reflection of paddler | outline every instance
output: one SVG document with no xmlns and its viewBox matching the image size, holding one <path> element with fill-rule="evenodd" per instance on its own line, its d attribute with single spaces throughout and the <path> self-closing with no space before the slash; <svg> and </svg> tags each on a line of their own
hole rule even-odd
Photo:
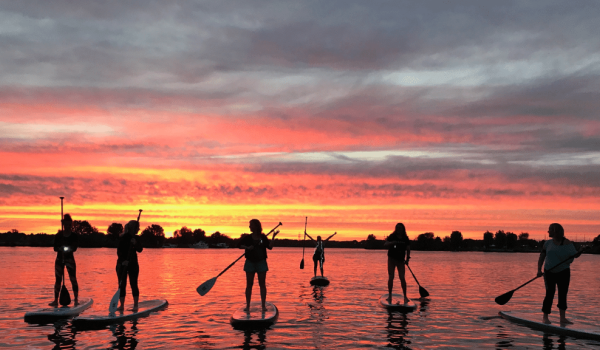
<svg viewBox="0 0 600 350">
<path fill-rule="evenodd" d="M 323 265 L 325 260 L 324 251 L 324 243 L 330 239 L 338 233 L 336 232 L 323 241 L 319 235 L 316 240 L 311 237 L 307 232 L 306 236 L 310 238 L 311 240 L 316 242 L 315 250 L 313 255 L 314 269 L 314 275 L 316 276 L 317 267 L 318 263 L 320 266 L 321 276 L 323 276 Z"/>
<path fill-rule="evenodd" d="M 253 218 L 249 224 L 251 234 L 243 236 L 240 241 L 240 248 L 245 250 L 246 261 L 244 267 L 246 274 L 246 310 L 249 312 L 252 293 L 252 289 L 254 280 L 254 274 L 258 275 L 258 279 L 260 288 L 262 306 L 262 310 L 267 311 L 265 306 L 267 290 L 266 287 L 266 274 L 268 270 L 267 259 L 267 249 L 272 249 L 274 240 L 279 231 L 275 231 L 271 240 L 262 232 L 262 226 L 259 220 Z"/>
<path fill-rule="evenodd" d="M 127 276 L 129 276 L 131 291 L 134 303 L 133 308 L 138 309 L 139 293 L 138 283 L 139 269 L 139 265 L 137 256 L 137 252 L 142 252 L 143 248 L 139 239 L 136 235 L 139 230 L 139 222 L 135 220 L 131 220 L 125 225 L 123 233 L 121 234 L 119 244 L 117 248 L 117 252 L 118 258 L 116 268 L 117 275 L 120 285 L 120 304 L 117 310 L 124 310 L 124 305 L 126 293 Z"/>
<path fill-rule="evenodd" d="M 61 288 L 61 283 L 63 279 L 65 266 L 68 273 L 72 286 L 74 297 L 74 304 L 78 306 L 78 284 L 76 276 L 76 265 L 73 253 L 78 249 L 78 234 L 71 232 L 73 220 L 69 214 L 65 214 L 62 220 L 64 228 L 55 235 L 54 246 L 54 251 L 58 252 L 55 262 L 55 274 L 54 297 L 54 301 L 49 304 L 49 306 L 58 307 L 58 299 Z"/>
</svg>

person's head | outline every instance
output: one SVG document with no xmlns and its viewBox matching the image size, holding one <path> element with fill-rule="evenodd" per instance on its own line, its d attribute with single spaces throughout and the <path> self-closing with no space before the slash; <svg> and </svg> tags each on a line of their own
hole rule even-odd
<svg viewBox="0 0 600 350">
<path fill-rule="evenodd" d="M 317 240 L 319 243 L 322 239 L 321 238 L 321 236 L 317 236 Z"/>
<path fill-rule="evenodd" d="M 73 221 L 71 216 L 69 215 L 71 214 L 65 214 L 63 217 L 62 221 L 64 228 L 64 230 L 70 232 L 71 230 Z"/>
<path fill-rule="evenodd" d="M 407 235 L 405 227 L 403 223 L 397 223 L 395 227 L 394 234 L 395 234 L 401 237 L 407 237 Z"/>
<path fill-rule="evenodd" d="M 251 219 L 249 223 L 249 227 L 252 233 L 262 233 L 262 226 L 259 220 L 257 219 Z"/>
<path fill-rule="evenodd" d="M 125 225 L 123 230 L 123 234 L 127 234 L 128 233 L 132 235 L 136 235 L 138 233 L 139 229 L 139 222 L 135 220 L 131 220 Z"/>
<path fill-rule="evenodd" d="M 556 223 L 552 223 L 549 227 L 548 232 L 550 237 L 555 238 L 559 238 L 559 239 L 564 237 L 564 230 L 562 226 L 560 224 Z"/>
</svg>

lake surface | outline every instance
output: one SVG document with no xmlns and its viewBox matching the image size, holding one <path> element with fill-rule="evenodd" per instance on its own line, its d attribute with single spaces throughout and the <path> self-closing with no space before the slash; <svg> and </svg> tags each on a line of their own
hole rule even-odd
<svg viewBox="0 0 600 350">
<path fill-rule="evenodd" d="M 46 325 L 31 325 L 23 321 L 24 313 L 44 306 L 52 299 L 54 278 L 53 274 L 55 254 L 51 248 L 18 248 L 0 247 L 2 262 L 0 266 L 0 347 L 20 349 L 139 349 L 194 348 L 217 349 L 245 348 L 290 349 L 389 348 L 423 349 L 442 348 L 488 349 L 503 348 L 551 349 L 600 348 L 600 342 L 546 334 L 494 317 L 502 310 L 524 310 L 538 313 L 541 319 L 541 304 L 544 294 L 543 279 L 539 279 L 515 293 L 510 302 L 502 307 L 494 303 L 494 298 L 535 277 L 538 254 L 462 252 L 412 252 L 411 267 L 420 283 L 432 294 L 426 301 L 417 301 L 418 309 L 412 313 L 389 312 L 378 305 L 378 298 L 387 291 L 386 252 L 357 249 L 326 249 L 325 275 L 332 281 L 328 287 L 321 288 L 308 285 L 312 275 L 312 249 L 306 250 L 304 271 L 299 269 L 302 253 L 301 248 L 275 248 L 269 252 L 268 299 L 279 307 L 279 321 L 269 329 L 258 331 L 234 330 L 228 322 L 232 312 L 244 303 L 245 278 L 242 259 L 218 279 L 211 291 L 202 298 L 196 292 L 196 287 L 216 275 L 244 252 L 236 249 L 146 249 L 139 255 L 141 300 L 163 298 L 169 301 L 168 308 L 148 317 L 100 330 L 87 331 L 77 330 L 68 320 Z M 108 304 L 117 287 L 115 268 L 116 249 L 80 249 L 75 253 L 81 297 L 92 297 L 95 304 L 84 314 L 107 314 Z M 573 264 L 567 317 L 592 321 L 600 327 L 599 274 L 600 256 L 584 255 Z M 415 299 L 419 297 L 418 286 L 407 270 L 408 296 Z M 253 300 L 260 300 L 258 285 L 255 281 Z M 129 287 L 126 307 L 131 304 Z M 396 277 L 395 291 L 401 291 Z M 558 313 L 555 298 L 553 316 Z"/>
</svg>

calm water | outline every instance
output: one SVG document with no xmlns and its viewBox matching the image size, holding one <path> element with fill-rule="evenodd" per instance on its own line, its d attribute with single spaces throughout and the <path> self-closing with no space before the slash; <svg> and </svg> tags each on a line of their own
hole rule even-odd
<svg viewBox="0 0 600 350">
<path fill-rule="evenodd" d="M 231 313 L 244 302 L 244 286 L 243 260 L 219 278 L 211 291 L 202 298 L 194 291 L 198 285 L 217 274 L 241 254 L 241 250 L 146 249 L 139 255 L 141 300 L 163 298 L 169 301 L 169 308 L 148 317 L 95 331 L 78 331 L 67 320 L 48 325 L 29 325 L 23 321 L 24 313 L 48 304 L 52 297 L 54 252 L 49 248 L 4 248 L 0 249 L 2 257 L 0 299 L 0 346 L 18 349 L 79 349 L 136 348 L 140 349 L 185 348 L 224 349 L 229 348 L 314 349 L 350 348 L 400 348 L 421 349 L 444 348 L 504 348 L 553 349 L 600 348 L 600 342 L 548 335 L 493 317 L 501 310 L 530 310 L 538 313 L 545 292 L 541 278 L 516 293 L 507 305 L 499 306 L 493 301 L 496 296 L 514 288 L 535 276 L 538 254 L 412 252 L 411 266 L 420 282 L 431 294 L 429 300 L 418 302 L 418 311 L 409 314 L 389 313 L 378 305 L 378 297 L 386 292 L 386 252 L 344 249 L 327 249 L 326 275 L 332 280 L 330 286 L 323 288 L 311 287 L 312 261 L 310 253 L 305 256 L 306 268 L 299 270 L 301 248 L 276 248 L 269 253 L 268 297 L 280 310 L 280 319 L 272 328 L 262 331 L 236 331 L 228 324 Z M 115 263 L 117 251 L 109 249 L 79 249 L 76 253 L 81 297 L 92 297 L 95 305 L 85 313 L 104 314 L 116 289 Z M 600 284 L 597 267 L 600 262 L 600 256 L 584 255 L 573 264 L 568 314 L 571 318 L 591 320 L 600 326 L 600 303 L 597 298 Z M 418 298 L 417 285 L 408 272 L 409 297 Z M 258 299 L 258 283 L 254 295 Z"/>
</svg>

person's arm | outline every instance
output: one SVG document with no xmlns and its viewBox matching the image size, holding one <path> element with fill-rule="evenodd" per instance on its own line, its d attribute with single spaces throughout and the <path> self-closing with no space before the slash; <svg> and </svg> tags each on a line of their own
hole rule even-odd
<svg viewBox="0 0 600 350">
<path fill-rule="evenodd" d="M 538 268 L 537 277 L 541 277 L 543 275 L 542 271 L 542 267 L 545 259 L 546 257 L 546 253 L 545 244 L 540 254 L 538 261 Z"/>
<path fill-rule="evenodd" d="M 407 243 L 406 248 L 406 259 L 405 264 L 407 265 L 409 264 L 410 256 L 410 245 L 411 244 Z"/>
<path fill-rule="evenodd" d="M 61 247 L 61 233 L 57 233 L 55 236 L 54 241 L 54 250 L 55 252 L 59 252 Z"/>
<path fill-rule="evenodd" d="M 384 248 L 388 248 L 392 245 L 399 243 L 399 241 L 391 240 L 391 235 L 387 237 L 385 242 L 384 244 Z"/>
<path fill-rule="evenodd" d="M 276 231 L 275 231 L 271 240 L 268 239 L 268 237 L 266 238 L 269 242 L 270 240 L 268 247 L 270 250 L 273 249 L 274 243 L 274 241 L 276 237 L 279 232 L 278 230 Z"/>
<path fill-rule="evenodd" d="M 240 243 L 239 248 L 240 249 L 252 250 L 254 247 L 252 244 L 248 245 L 248 241 L 252 241 L 247 238 L 249 236 L 244 236 L 244 237 L 240 239 Z"/>
<path fill-rule="evenodd" d="M 133 236 L 131 242 L 134 246 L 134 247 L 137 252 L 141 252 L 143 251 L 143 247 L 141 243 L 141 240 L 139 240 L 139 237 Z"/>
<path fill-rule="evenodd" d="M 69 248 L 70 252 L 74 252 L 77 251 L 78 245 L 78 241 L 79 235 L 75 233 L 72 233 L 73 237 L 72 244 Z"/>
<path fill-rule="evenodd" d="M 316 240 L 312 238 L 309 234 L 305 232 L 305 234 L 310 240 L 314 241 Z"/>
<path fill-rule="evenodd" d="M 324 240 L 327 241 L 337 234 L 337 232 L 333 232 L 335 233 L 329 236 L 329 237 Z"/>
</svg>

